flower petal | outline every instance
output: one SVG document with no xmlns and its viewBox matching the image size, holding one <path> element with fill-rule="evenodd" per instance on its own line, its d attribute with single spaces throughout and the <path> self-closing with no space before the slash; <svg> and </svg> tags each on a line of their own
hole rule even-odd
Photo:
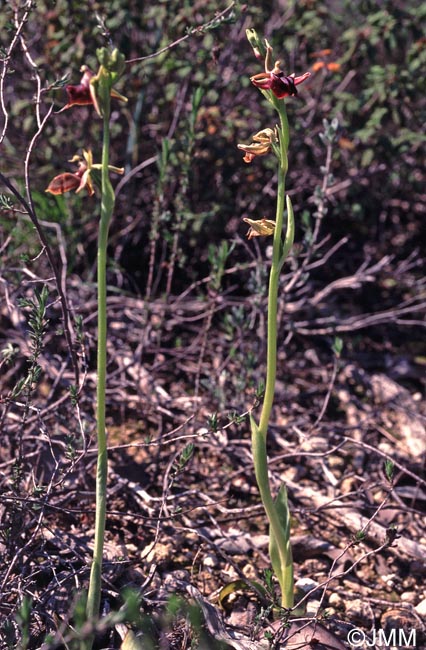
<svg viewBox="0 0 426 650">
<path fill-rule="evenodd" d="M 303 82 L 304 81 L 309 77 L 311 76 L 311 72 L 308 71 L 303 74 L 299 76 L 296 76 L 293 74 L 290 76 L 294 78 L 294 83 L 296 86 Z"/>
</svg>

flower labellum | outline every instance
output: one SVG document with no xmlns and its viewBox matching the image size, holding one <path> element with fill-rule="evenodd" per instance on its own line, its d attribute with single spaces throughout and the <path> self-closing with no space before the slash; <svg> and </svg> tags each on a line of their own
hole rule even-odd
<svg viewBox="0 0 426 650">
<path fill-rule="evenodd" d="M 69 84 L 65 88 L 68 98 L 68 103 L 56 113 L 59 113 L 73 106 L 78 106 L 93 105 L 93 96 L 91 92 L 90 80 L 93 78 L 94 74 L 86 65 L 81 66 L 81 71 L 83 74 L 80 83 L 76 85 Z"/>
<path fill-rule="evenodd" d="M 80 186 L 81 180 L 77 173 L 66 172 L 61 174 L 57 176 L 50 182 L 48 187 L 45 191 L 54 195 L 60 195 L 73 190 L 77 191 Z"/>
</svg>

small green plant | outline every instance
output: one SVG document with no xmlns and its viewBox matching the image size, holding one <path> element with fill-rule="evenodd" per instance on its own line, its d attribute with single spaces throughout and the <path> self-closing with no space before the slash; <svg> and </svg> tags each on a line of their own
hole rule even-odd
<svg viewBox="0 0 426 650">
<path fill-rule="evenodd" d="M 30 639 L 30 621 L 32 609 L 32 599 L 27 596 L 24 596 L 20 607 L 16 615 L 16 622 L 20 630 L 21 634 L 21 638 L 20 643 L 17 650 L 27 650 L 30 646 L 29 647 Z"/>
<path fill-rule="evenodd" d="M 207 421 L 208 426 L 214 434 L 215 433 L 216 433 L 218 429 L 218 416 L 216 412 L 208 416 Z"/>
<path fill-rule="evenodd" d="M 29 335 L 29 348 L 31 353 L 28 359 L 28 369 L 25 375 L 18 380 L 11 391 L 10 399 L 15 400 L 19 397 L 23 402 L 23 410 L 19 438 L 17 454 L 14 465 L 14 478 L 16 487 L 21 479 L 23 452 L 23 436 L 25 425 L 31 409 L 31 398 L 40 380 L 41 374 L 41 367 L 38 362 L 43 349 L 45 333 L 49 322 L 46 313 L 49 293 L 47 287 L 43 286 L 41 292 L 35 291 L 34 298 L 24 298 L 19 301 L 19 306 L 24 309 L 29 309 L 28 321 Z M 2 353 L 6 360 L 12 361 L 17 352 L 10 348 Z"/>
<path fill-rule="evenodd" d="M 194 451 L 194 446 L 192 443 L 188 443 L 184 448 L 175 462 L 173 466 L 173 472 L 175 476 L 179 473 L 182 472 L 192 458 Z"/>
<path fill-rule="evenodd" d="M 256 478 L 261 498 L 270 525 L 269 540 L 269 548 L 271 563 L 281 589 L 281 606 L 290 610 L 294 604 L 294 587 L 292 554 L 290 540 L 290 518 L 286 487 L 282 485 L 275 500 L 272 495 L 268 472 L 267 449 L 267 435 L 274 399 L 277 365 L 277 309 L 280 272 L 292 248 L 295 228 L 292 204 L 289 195 L 286 196 L 285 181 L 288 168 L 289 127 L 286 110 L 285 98 L 297 94 L 296 86 L 309 77 L 308 72 L 300 76 L 285 76 L 280 67 L 279 61 L 272 66 L 272 49 L 267 41 L 263 42 L 254 30 L 250 29 L 246 34 L 256 57 L 265 61 L 265 71 L 250 78 L 252 83 L 259 88 L 278 114 L 279 124 L 272 128 L 265 128 L 253 136 L 253 142 L 248 145 L 237 145 L 245 153 L 243 161 L 250 163 L 255 157 L 274 152 L 278 162 L 277 174 L 278 178 L 276 214 L 275 221 L 264 217 L 260 220 L 244 219 L 249 225 L 248 238 L 263 236 L 273 236 L 273 248 L 271 269 L 269 273 L 266 383 L 262 398 L 258 390 L 257 399 L 263 399 L 259 423 L 250 415 L 253 458 Z"/>
<path fill-rule="evenodd" d="M 337 359 L 339 359 L 341 355 L 343 348 L 343 341 L 340 337 L 336 337 L 333 342 L 332 347 L 332 349 Z"/>
<path fill-rule="evenodd" d="M 390 484 L 391 483 L 393 482 L 395 466 L 391 459 L 386 459 L 384 466 L 384 469 L 386 477 Z"/>
<path fill-rule="evenodd" d="M 363 530 L 359 530 L 358 532 L 357 530 L 353 537 L 353 542 L 354 544 L 358 544 L 364 541 L 366 537 L 366 535 L 364 531 Z"/>
<path fill-rule="evenodd" d="M 19 305 L 24 308 L 29 308 L 30 312 L 28 321 L 31 345 L 30 346 L 32 353 L 29 360 L 31 364 L 35 364 L 41 352 L 43 343 L 43 339 L 48 323 L 46 316 L 48 290 L 46 286 L 44 286 L 40 293 L 36 292 L 34 300 L 25 298 L 20 300 Z"/>
</svg>

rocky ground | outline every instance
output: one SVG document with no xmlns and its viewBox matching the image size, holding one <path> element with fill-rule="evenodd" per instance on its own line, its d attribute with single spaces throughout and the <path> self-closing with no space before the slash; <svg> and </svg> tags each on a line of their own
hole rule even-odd
<svg viewBox="0 0 426 650">
<path fill-rule="evenodd" d="M 130 587 L 139 598 L 139 623 L 133 628 L 148 648 L 231 647 L 244 650 L 269 647 L 348 648 L 348 632 L 357 627 L 371 645 L 374 631 L 404 630 L 420 649 L 424 641 L 426 555 L 424 454 L 426 446 L 423 357 L 397 354 L 366 329 L 363 353 L 355 354 L 349 345 L 338 356 L 320 340 L 289 331 L 280 347 L 277 393 L 269 438 L 270 473 L 276 491 L 283 480 L 287 484 L 292 515 L 293 553 L 301 603 L 297 619 L 304 629 L 288 628 L 288 615 L 277 607 L 275 582 L 269 575 L 267 527 L 254 478 L 247 413 L 258 411 L 254 379 L 259 379 L 263 365 L 247 367 L 249 343 L 239 327 L 230 338 L 218 316 L 229 305 L 177 298 L 173 304 L 145 303 L 129 296 L 110 296 L 108 405 L 108 425 L 110 457 L 103 604 L 104 617 L 120 610 Z M 20 353 L 3 366 L 2 394 L 1 531 L 3 561 L 1 575 L 2 647 L 14 647 L 27 624 L 29 633 L 28 648 L 64 647 L 78 594 L 87 584 L 94 525 L 94 475 L 96 451 L 93 403 L 94 308 L 89 287 L 81 309 L 86 337 L 79 352 L 84 385 L 78 402 L 72 402 L 63 388 L 73 377 L 60 352 L 60 334 L 50 325 L 39 361 L 43 376 L 33 391 L 13 395 L 13 385 L 28 369 L 29 343 L 24 309 L 10 303 L 3 308 L 3 333 Z M 119 648 L 131 624 L 106 618 L 97 648 Z M 242 297 L 238 306 L 250 313 L 250 302 Z M 31 601 L 30 613 L 25 617 L 22 604 Z M 43 645 L 48 631 L 55 640 Z M 282 304 L 282 323 L 288 317 Z"/>
</svg>

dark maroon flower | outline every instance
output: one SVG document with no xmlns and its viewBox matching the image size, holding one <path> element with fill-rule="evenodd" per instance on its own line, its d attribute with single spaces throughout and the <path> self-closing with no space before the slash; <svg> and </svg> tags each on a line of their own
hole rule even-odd
<svg viewBox="0 0 426 650">
<path fill-rule="evenodd" d="M 80 106 L 89 105 L 93 105 L 93 91 L 91 91 L 91 87 L 90 80 L 93 78 L 94 74 L 85 64 L 81 69 L 83 75 L 79 84 L 75 85 L 67 85 L 65 88 L 68 98 L 68 102 L 58 113 L 76 105 Z"/>
<path fill-rule="evenodd" d="M 81 71 L 83 74 L 80 83 L 75 85 L 67 85 L 65 88 L 68 98 L 67 104 L 56 113 L 59 113 L 73 106 L 80 106 L 93 105 L 98 113 L 100 114 L 94 86 L 92 82 L 97 78 L 91 70 L 85 65 L 81 66 Z M 128 101 L 125 97 L 113 89 L 111 91 L 111 97 L 118 99 L 122 101 Z"/>
<path fill-rule="evenodd" d="M 295 76 L 295 74 L 285 75 L 280 67 L 280 61 L 276 62 L 273 68 L 271 68 L 271 60 L 272 48 L 266 40 L 265 72 L 257 74 L 251 77 L 252 83 L 257 87 L 263 90 L 270 90 L 278 99 L 282 99 L 288 96 L 293 96 L 297 95 L 297 91 L 296 86 L 309 77 L 311 73 L 307 72 L 299 76 Z"/>
</svg>

